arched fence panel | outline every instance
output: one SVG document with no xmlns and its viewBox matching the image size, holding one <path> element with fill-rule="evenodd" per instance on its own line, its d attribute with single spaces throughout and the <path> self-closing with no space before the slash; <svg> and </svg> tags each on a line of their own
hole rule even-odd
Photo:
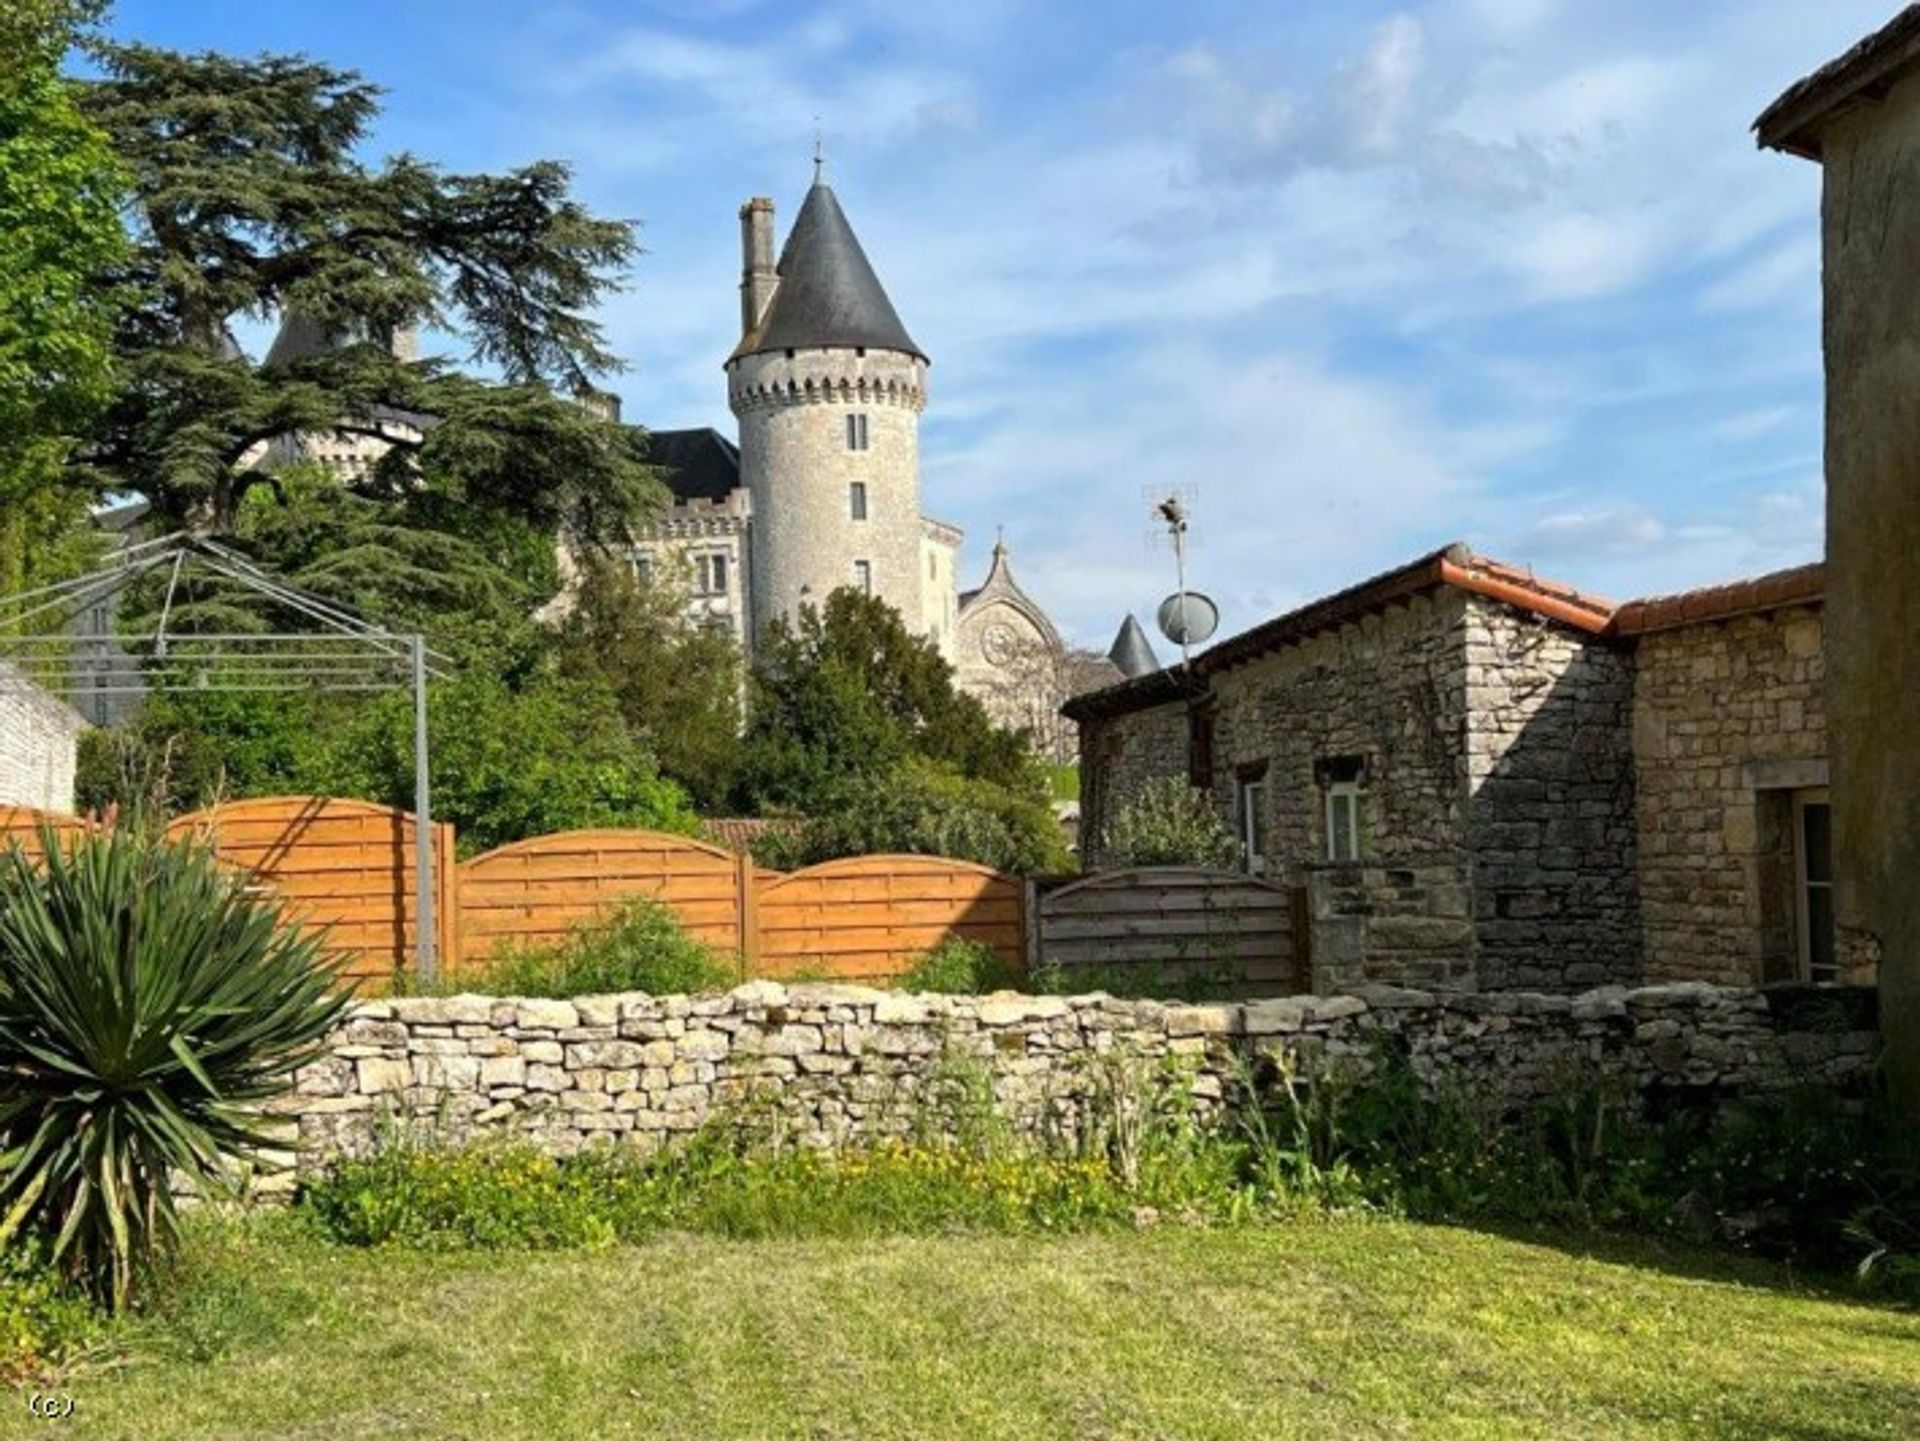
<svg viewBox="0 0 1920 1441">
<path fill-rule="evenodd" d="M 691 934 L 733 955 L 748 950 L 747 900 L 751 863 L 726 850 L 682 836 L 643 830 L 594 829 L 558 833 L 511 844 L 465 862 L 459 869 L 461 953 L 463 962 L 477 962 L 502 945 L 544 945 L 561 940 L 570 928 L 601 916 L 625 898 L 649 895 L 670 907 Z"/>
<path fill-rule="evenodd" d="M 103 824 L 100 820 L 78 817 L 70 814 L 24 806 L 0 806 L 0 849 L 17 840 L 29 854 L 37 858 L 42 852 L 42 836 L 48 828 L 62 844 Z"/>
<path fill-rule="evenodd" d="M 754 901 L 759 945 L 752 961 L 753 974 L 773 978 L 809 977 L 883 985 L 895 980 L 921 955 L 952 936 L 976 940 L 993 947 L 1012 968 L 1023 968 L 1025 960 L 1025 887 L 1021 880 L 969 862 L 914 855 L 876 855 L 827 862 L 759 884 Z"/>
<path fill-rule="evenodd" d="M 1292 890 L 1243 873 L 1192 867 L 1145 867 L 1102 872 L 1047 893 L 1037 904 L 1038 948 L 1041 965 L 1085 976 L 1090 984 L 1126 982 L 1130 989 L 1160 986 L 1193 986 L 1276 994 L 1307 988 L 1299 924 L 1300 897 Z"/>
<path fill-rule="evenodd" d="M 346 977 L 361 983 L 389 983 L 412 970 L 417 950 L 415 825 L 412 813 L 363 801 L 314 797 L 278 797 L 229 802 L 176 819 L 168 828 L 169 837 L 200 836 L 212 845 L 222 863 L 246 872 L 254 883 L 283 903 L 291 920 L 325 931 L 327 950 L 343 961 Z M 443 959 L 458 954 L 453 827 L 441 823 L 434 827 L 434 913 L 437 952 Z"/>
</svg>

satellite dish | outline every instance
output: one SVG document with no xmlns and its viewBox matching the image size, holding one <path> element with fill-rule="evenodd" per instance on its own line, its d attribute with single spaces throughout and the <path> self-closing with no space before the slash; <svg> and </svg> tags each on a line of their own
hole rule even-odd
<svg viewBox="0 0 1920 1441">
<path fill-rule="evenodd" d="M 1219 607 L 1207 596 L 1193 590 L 1172 594 L 1160 605 L 1157 615 L 1158 627 L 1169 640 L 1184 647 L 1203 643 L 1215 633 L 1219 620 Z"/>
</svg>

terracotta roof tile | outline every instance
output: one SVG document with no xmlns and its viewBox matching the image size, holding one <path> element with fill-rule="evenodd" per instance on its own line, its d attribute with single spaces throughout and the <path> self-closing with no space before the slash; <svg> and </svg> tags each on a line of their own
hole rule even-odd
<svg viewBox="0 0 1920 1441">
<path fill-rule="evenodd" d="M 1709 622 L 1796 605 L 1817 604 L 1824 599 L 1825 568 L 1823 562 L 1680 593 L 1637 599 L 1617 608 L 1609 631 L 1616 635 L 1631 636 Z"/>
</svg>

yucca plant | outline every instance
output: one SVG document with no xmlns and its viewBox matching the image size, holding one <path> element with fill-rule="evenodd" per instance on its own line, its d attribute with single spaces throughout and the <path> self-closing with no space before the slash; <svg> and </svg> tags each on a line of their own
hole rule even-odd
<svg viewBox="0 0 1920 1441">
<path fill-rule="evenodd" d="M 218 1186 L 233 1162 L 254 1159 L 274 1142 L 263 1126 L 262 1103 L 289 1088 L 293 1071 L 314 1055 L 347 1002 L 314 937 L 285 926 L 276 905 L 248 892 L 242 879 L 219 868 L 210 849 L 124 828 L 64 840 L 43 832 L 39 858 L 14 843 L 0 859 L 0 1246 L 24 1232 L 41 1237 L 55 1263 L 116 1310 L 176 1239 L 173 1180 Z"/>
</svg>

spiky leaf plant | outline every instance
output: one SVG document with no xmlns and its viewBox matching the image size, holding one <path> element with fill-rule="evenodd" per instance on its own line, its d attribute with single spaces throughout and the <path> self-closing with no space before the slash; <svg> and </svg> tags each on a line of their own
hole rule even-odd
<svg viewBox="0 0 1920 1441">
<path fill-rule="evenodd" d="M 313 937 L 284 926 L 277 906 L 248 892 L 241 878 L 219 868 L 210 850 L 126 828 L 63 841 L 43 832 L 38 859 L 15 843 L 0 859 L 0 1246 L 24 1231 L 44 1238 L 56 1262 L 116 1310 L 177 1237 L 171 1178 L 217 1186 L 231 1162 L 252 1159 L 275 1142 L 263 1127 L 261 1103 L 283 1092 L 335 1023 L 347 1001 Z"/>
</svg>

